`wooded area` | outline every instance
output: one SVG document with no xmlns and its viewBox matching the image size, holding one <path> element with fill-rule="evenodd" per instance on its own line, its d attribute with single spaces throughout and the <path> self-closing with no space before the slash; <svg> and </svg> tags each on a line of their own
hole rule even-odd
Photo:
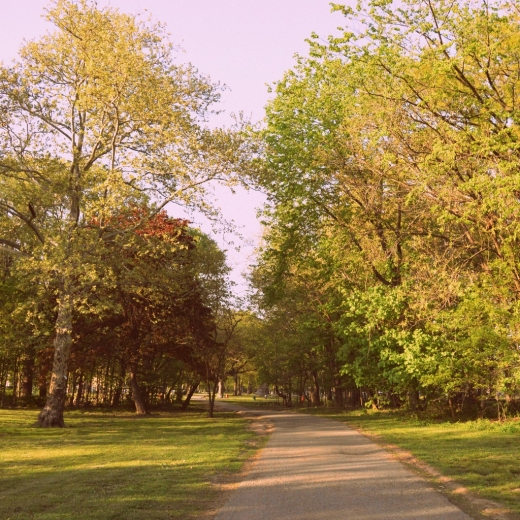
<svg viewBox="0 0 520 520">
<path fill-rule="evenodd" d="M 341 407 L 407 408 L 433 414 L 506 418 L 520 408 L 520 103 L 520 10 L 515 2 L 371 1 L 356 10 L 339 5 L 347 27 L 341 38 L 310 39 L 310 52 L 274 86 L 264 128 L 208 129 L 207 118 L 219 98 L 219 88 L 190 65 L 178 65 L 162 26 L 143 23 L 138 18 L 85 1 L 56 0 L 46 14 L 56 31 L 23 47 L 18 62 L 0 70 L 0 406 L 41 405 L 40 426 L 63 426 L 64 406 L 119 405 L 132 401 L 138 413 L 147 413 L 150 406 L 184 399 L 184 407 L 199 385 L 209 391 L 211 415 L 218 386 L 233 384 L 235 394 L 266 385 L 289 406 L 297 399 L 317 406 L 326 401 Z M 250 277 L 252 296 L 247 305 L 234 297 L 225 256 L 211 237 L 192 227 L 189 221 L 169 216 L 176 204 L 217 217 L 206 188 L 213 182 L 248 185 L 267 193 L 268 201 L 263 211 L 264 235 Z"/>
<path fill-rule="evenodd" d="M 252 279 L 263 316 L 264 338 L 257 357 L 262 376 L 289 400 L 309 387 L 312 401 L 317 405 L 323 396 L 341 406 L 398 407 L 426 410 L 435 415 L 468 413 L 501 418 L 518 411 L 520 375 L 519 166 L 520 10 L 516 2 L 370 1 L 357 11 L 337 4 L 334 9 L 344 12 L 347 29 L 341 38 L 311 39 L 311 52 L 275 86 L 275 97 L 267 108 L 267 127 L 262 133 L 266 155 L 255 176 L 256 184 L 268 192 L 264 241 Z"/>
<path fill-rule="evenodd" d="M 174 64 L 174 49 L 160 25 L 151 25 L 111 8 L 98 9 L 94 2 L 57 0 L 46 13 L 56 31 L 24 46 L 17 64 L 0 69 L 0 245 L 1 249 L 0 322 L 0 399 L 2 405 L 44 403 L 39 419 L 40 426 L 63 426 L 64 404 L 117 404 L 131 396 L 138 413 L 146 413 L 148 404 L 167 401 L 174 388 L 178 397 L 184 383 L 192 393 L 201 380 L 214 389 L 221 375 L 228 340 L 230 316 L 234 310 L 225 256 L 212 239 L 190 226 L 188 221 L 169 217 L 165 209 L 170 202 L 218 217 L 205 193 L 208 182 L 231 182 L 239 161 L 240 138 L 232 131 L 210 130 L 203 124 L 219 96 L 219 88 L 197 72 L 193 66 Z M 5 397 L 8 381 L 11 395 Z M 39 400 L 33 397 L 38 386 Z"/>
</svg>

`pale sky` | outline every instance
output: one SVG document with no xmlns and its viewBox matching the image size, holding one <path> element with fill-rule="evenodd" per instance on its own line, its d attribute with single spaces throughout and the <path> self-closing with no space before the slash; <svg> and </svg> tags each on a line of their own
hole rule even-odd
<svg viewBox="0 0 520 520">
<path fill-rule="evenodd" d="M 185 52 L 179 55 L 179 61 L 189 61 L 213 80 L 226 84 L 229 89 L 223 94 L 220 108 L 226 112 L 219 117 L 223 125 L 228 124 L 231 113 L 242 111 L 256 122 L 264 118 L 264 107 L 268 99 L 267 85 L 280 79 L 285 71 L 294 65 L 294 53 L 307 54 L 306 40 L 314 31 L 324 38 L 337 32 L 336 28 L 345 21 L 339 13 L 330 13 L 329 0 L 114 0 L 110 1 L 98 0 L 98 6 L 110 5 L 128 13 L 152 14 L 155 20 L 165 23 L 174 43 L 181 45 Z M 226 219 L 233 220 L 243 235 L 245 243 L 233 236 L 215 237 L 221 246 L 228 251 L 228 260 L 233 269 L 232 279 L 238 283 L 237 292 L 242 294 L 246 288 L 240 274 L 247 268 L 254 246 L 261 232 L 255 210 L 264 202 L 261 195 L 239 189 L 234 196 L 226 190 L 218 189 L 218 203 Z M 0 61 L 9 62 L 15 58 L 23 41 L 36 38 L 52 27 L 41 17 L 48 0 L 0 0 Z M 212 231 L 202 217 L 195 217 L 196 223 L 207 232 Z M 226 245 L 226 240 L 242 246 L 240 252 L 236 252 L 232 246 Z M 175 210 L 169 210 L 175 217 Z"/>
</svg>

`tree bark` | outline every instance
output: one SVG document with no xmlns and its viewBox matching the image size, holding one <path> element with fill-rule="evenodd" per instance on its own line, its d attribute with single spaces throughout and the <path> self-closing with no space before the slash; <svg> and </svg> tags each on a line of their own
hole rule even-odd
<svg viewBox="0 0 520 520">
<path fill-rule="evenodd" d="M 175 393 L 175 400 L 177 403 L 181 403 L 182 401 L 183 393 L 182 384 L 180 380 L 176 388 Z"/>
<path fill-rule="evenodd" d="M 147 414 L 148 412 L 146 408 L 146 405 L 139 387 L 137 379 L 137 365 L 132 365 L 130 375 L 130 380 L 132 392 L 132 395 L 136 409 L 136 414 Z"/>
<path fill-rule="evenodd" d="M 201 382 L 196 382 L 190 386 L 190 388 L 186 396 L 186 398 L 182 404 L 182 410 L 185 410 L 188 406 L 193 395 L 198 387 L 200 383 Z"/>
<path fill-rule="evenodd" d="M 418 409 L 419 403 L 419 392 L 416 390 L 409 390 L 408 395 L 408 404 L 410 411 L 414 412 Z"/>
<path fill-rule="evenodd" d="M 73 406 L 74 404 L 75 397 L 76 393 L 76 388 L 78 379 L 78 375 L 76 371 L 75 370 L 72 374 L 72 379 L 71 386 L 70 384 L 71 389 L 69 397 L 69 406 Z M 70 381 L 70 376 L 69 379 Z"/>
<path fill-rule="evenodd" d="M 35 355 L 34 346 L 30 346 L 22 360 L 22 371 L 21 392 L 21 396 L 26 400 L 30 400 L 32 397 L 34 377 Z"/>
<path fill-rule="evenodd" d="M 71 343 L 72 319 L 72 307 L 71 296 L 65 289 L 60 296 L 58 303 L 58 313 L 56 323 L 56 334 L 54 342 L 54 355 L 50 386 L 46 398 L 46 402 L 44 407 L 40 413 L 36 424 L 41 427 L 64 427 L 64 416 L 63 418 L 67 386 L 68 361 L 70 353 Z"/>
<path fill-rule="evenodd" d="M 78 380 L 77 385 L 78 387 L 74 403 L 77 407 L 80 405 L 83 398 L 84 379 L 84 375 L 83 371 L 80 371 Z"/>
<path fill-rule="evenodd" d="M 312 376 L 314 384 L 314 389 L 312 395 L 312 405 L 317 406 L 321 405 L 319 380 L 317 371 L 313 371 Z"/>
<path fill-rule="evenodd" d="M 0 408 L 3 408 L 6 388 L 7 379 L 8 375 L 8 365 L 6 362 L 5 371 L 3 366 L 0 367 L 1 368 L 0 373 Z"/>
<path fill-rule="evenodd" d="M 120 373 L 117 380 L 116 388 L 115 388 L 112 400 L 112 406 L 118 407 L 120 404 L 126 373 L 126 364 L 122 359 L 120 362 Z"/>
<path fill-rule="evenodd" d="M 214 380 L 213 385 L 213 389 L 212 386 L 211 381 L 208 380 L 208 395 L 209 403 L 208 414 L 210 418 L 213 418 L 214 414 L 214 406 L 218 385 Z"/>
<path fill-rule="evenodd" d="M 335 380 L 334 393 L 334 401 L 335 405 L 339 407 L 343 407 L 344 403 L 343 396 L 343 390 L 342 390 L 340 381 L 337 379 Z"/>
</svg>

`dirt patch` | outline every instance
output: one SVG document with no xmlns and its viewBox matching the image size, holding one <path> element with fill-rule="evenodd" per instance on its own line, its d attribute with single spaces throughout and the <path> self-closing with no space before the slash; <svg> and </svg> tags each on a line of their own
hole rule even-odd
<svg viewBox="0 0 520 520">
<path fill-rule="evenodd" d="M 238 412 L 242 415 L 246 417 L 249 421 L 248 430 L 252 431 L 258 435 L 263 436 L 272 433 L 274 428 L 274 424 L 265 417 L 261 417 L 250 415 L 246 412 Z"/>
<path fill-rule="evenodd" d="M 427 480 L 439 492 L 444 495 L 447 499 L 476 520 L 520 520 L 520 515 L 512 511 L 503 505 L 488 499 L 481 498 L 453 479 L 445 476 L 437 469 L 418 459 L 410 452 L 399 447 L 385 442 L 379 435 L 356 428 L 348 422 L 349 426 L 358 431 L 371 440 L 377 443 L 388 452 L 391 457 L 398 460 Z"/>
</svg>

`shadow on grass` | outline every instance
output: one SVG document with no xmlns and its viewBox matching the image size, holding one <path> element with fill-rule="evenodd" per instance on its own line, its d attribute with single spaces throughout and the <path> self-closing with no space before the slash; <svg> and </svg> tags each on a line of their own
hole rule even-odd
<svg viewBox="0 0 520 520">
<path fill-rule="evenodd" d="M 246 421 L 232 413 L 219 414 L 219 420 L 209 419 L 202 414 L 194 414 L 148 417 L 135 421 L 93 413 L 89 415 L 73 412 L 65 417 L 70 427 L 63 429 L 43 429 L 31 427 L 34 411 L 0 411 L 0 430 L 3 434 L 0 455 L 0 519 L 23 520 L 27 518 L 42 520 L 62 518 L 83 519 L 135 519 L 190 518 L 211 507 L 216 492 L 209 482 L 214 475 L 239 470 L 244 460 L 253 450 L 249 442 L 254 434 L 246 430 Z"/>
</svg>

